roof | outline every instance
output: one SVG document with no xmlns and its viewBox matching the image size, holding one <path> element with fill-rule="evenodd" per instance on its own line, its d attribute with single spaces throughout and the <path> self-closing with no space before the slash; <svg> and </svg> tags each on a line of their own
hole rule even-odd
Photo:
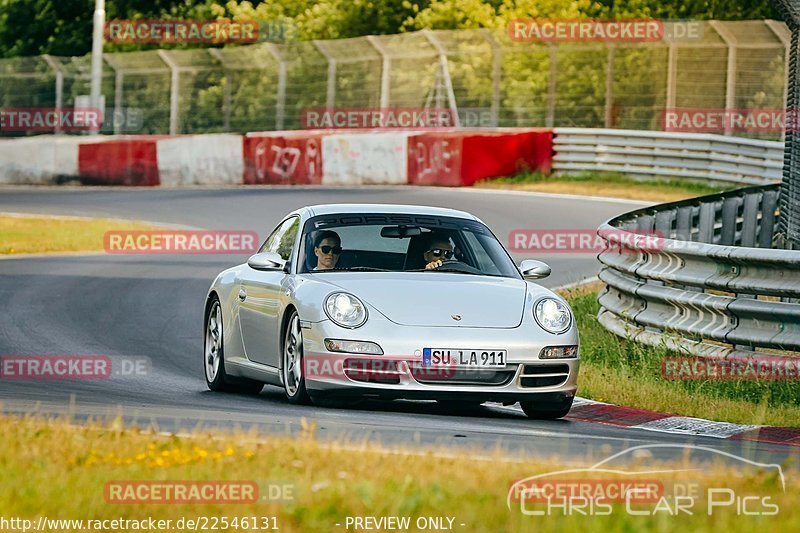
<svg viewBox="0 0 800 533">
<path fill-rule="evenodd" d="M 357 213 L 361 214 L 368 213 L 382 213 L 393 214 L 398 213 L 407 214 L 430 215 L 446 216 L 470 219 L 471 220 L 479 220 L 478 218 L 467 212 L 447 208 L 426 206 L 410 205 L 384 204 L 326 204 L 307 206 L 311 216 L 348 213 Z"/>
</svg>

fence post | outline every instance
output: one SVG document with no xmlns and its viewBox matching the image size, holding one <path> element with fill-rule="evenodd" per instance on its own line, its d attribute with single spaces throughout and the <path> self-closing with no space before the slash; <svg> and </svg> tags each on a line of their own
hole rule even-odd
<svg viewBox="0 0 800 533">
<path fill-rule="evenodd" d="M 231 87 L 233 75 L 231 69 L 227 68 L 224 58 L 219 50 L 215 48 L 209 48 L 208 53 L 219 62 L 222 67 L 224 72 L 225 84 L 223 95 L 223 128 L 226 132 L 230 132 L 231 107 L 232 91 Z"/>
<path fill-rule="evenodd" d="M 678 51 L 676 43 L 670 42 L 668 46 L 668 59 L 667 80 L 666 103 L 666 109 L 674 109 L 676 105 L 676 101 L 677 97 L 676 93 L 677 87 L 677 57 Z"/>
<path fill-rule="evenodd" d="M 279 67 L 278 83 L 276 99 L 276 130 L 280 131 L 284 129 L 285 104 L 286 88 L 286 82 L 287 72 L 285 60 L 278 46 L 272 43 L 266 43 L 265 45 L 278 63 Z"/>
<path fill-rule="evenodd" d="M 613 109 L 614 103 L 614 95 L 613 91 L 614 73 L 615 47 L 613 43 L 608 43 L 607 57 L 606 80 L 604 127 L 607 128 L 612 128 L 614 125 Z"/>
<path fill-rule="evenodd" d="M 501 82 L 502 70 L 503 50 L 495 40 L 488 29 L 480 29 L 483 38 L 488 41 L 492 49 L 492 56 L 493 60 L 492 67 L 492 90 L 491 113 L 491 123 L 492 127 L 498 127 L 499 123 L 499 115 L 501 92 Z"/>
<path fill-rule="evenodd" d="M 330 113 L 335 106 L 336 79 L 337 67 L 337 60 L 331 55 L 324 42 L 317 40 L 311 41 L 314 45 L 326 59 L 328 64 L 327 82 L 326 91 L 326 107 Z"/>
<path fill-rule="evenodd" d="M 556 87 L 557 65 L 557 48 L 551 43 L 548 44 L 549 62 L 548 87 L 547 97 L 546 120 L 546 126 L 550 128 L 554 127 L 555 115 L 555 97 Z"/>
<path fill-rule="evenodd" d="M 54 70 L 56 76 L 55 87 L 55 107 L 60 110 L 63 106 L 63 90 L 64 78 L 63 67 L 49 55 L 45 53 L 42 57 L 47 64 Z M 54 134 L 63 134 L 60 128 L 60 125 L 57 120 L 54 130 Z"/>
<path fill-rule="evenodd" d="M 440 67 L 444 80 L 445 88 L 448 99 L 448 106 L 453 116 L 454 127 L 460 127 L 460 120 L 458 114 L 457 105 L 449 69 L 448 59 L 444 49 L 440 41 L 436 38 L 434 33 L 428 29 L 421 31 L 437 51 L 439 56 Z"/>
<path fill-rule="evenodd" d="M 105 54 L 104 59 L 114 71 L 115 75 L 114 100 L 113 133 L 116 135 L 121 133 L 120 124 L 117 120 L 121 113 L 123 101 L 124 71 L 114 60 L 114 58 L 109 54 Z M 124 114 L 127 120 L 128 114 Z"/>
<path fill-rule="evenodd" d="M 725 43 L 728 49 L 727 56 L 726 78 L 725 101 L 725 110 L 732 110 L 736 108 L 736 93 L 737 51 L 736 40 L 732 33 L 718 21 L 709 21 L 709 25 L 717 32 Z M 732 135 L 731 121 L 726 119 L 725 121 L 725 135 Z"/>
<path fill-rule="evenodd" d="M 382 58 L 381 87 L 380 92 L 380 108 L 386 108 L 389 106 L 390 90 L 390 76 L 391 60 L 385 48 L 378 38 L 374 36 L 367 36 L 366 39 L 378 52 Z"/>
<path fill-rule="evenodd" d="M 785 25 L 773 20 L 766 20 L 765 22 L 768 27 L 776 36 L 781 42 L 784 47 L 784 77 L 788 79 L 789 72 L 791 45 L 791 33 Z M 783 102 L 782 107 L 785 113 L 788 108 L 788 83 L 784 83 Z M 781 132 L 782 140 L 784 140 L 786 136 L 786 131 L 785 130 Z"/>
<path fill-rule="evenodd" d="M 171 70 L 170 95 L 170 112 L 169 131 L 170 135 L 177 135 L 179 132 L 179 104 L 180 90 L 179 86 L 180 78 L 180 71 L 178 66 L 169 55 L 167 51 L 163 50 L 157 50 L 158 55 Z"/>
</svg>

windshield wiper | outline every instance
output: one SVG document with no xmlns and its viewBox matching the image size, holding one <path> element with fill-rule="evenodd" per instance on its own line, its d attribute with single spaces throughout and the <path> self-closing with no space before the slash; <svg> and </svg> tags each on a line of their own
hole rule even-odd
<svg viewBox="0 0 800 533">
<path fill-rule="evenodd" d="M 444 267 L 446 268 L 429 269 L 432 271 L 439 272 L 458 273 L 476 275 L 481 275 L 481 272 L 474 272 L 468 271 L 460 268 Z"/>
</svg>

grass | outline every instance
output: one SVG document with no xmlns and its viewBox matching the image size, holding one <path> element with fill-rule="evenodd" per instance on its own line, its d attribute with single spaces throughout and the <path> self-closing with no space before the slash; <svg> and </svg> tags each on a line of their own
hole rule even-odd
<svg viewBox="0 0 800 533">
<path fill-rule="evenodd" d="M 677 355 L 663 347 L 652 347 L 623 340 L 604 329 L 597 319 L 599 306 L 595 293 L 600 284 L 564 293 L 573 308 L 579 329 L 581 342 L 581 372 L 579 382 L 579 394 L 583 397 L 614 404 L 707 419 L 737 423 L 794 427 L 800 426 L 800 380 L 771 381 L 743 380 L 719 381 L 710 380 L 668 381 L 661 377 L 661 358 Z"/>
<path fill-rule="evenodd" d="M 212 436 L 198 431 L 192 436 L 164 436 L 133 428 L 122 428 L 118 420 L 108 424 L 68 425 L 65 420 L 0 417 L 0 434 L 4 435 L 0 456 L 0 504 L 3 518 L 18 517 L 37 522 L 39 518 L 84 520 L 123 519 L 131 520 L 197 518 L 273 517 L 280 531 L 345 531 L 346 518 L 371 516 L 454 517 L 454 531 L 664 531 L 681 528 L 687 531 L 748 531 L 753 530 L 796 531 L 800 526 L 800 508 L 796 504 L 799 478 L 796 471 L 786 472 L 787 489 L 783 491 L 774 469 L 735 471 L 720 462 L 700 468 L 689 456 L 679 454 L 667 464 L 643 456 L 631 464 L 616 462 L 617 469 L 636 471 L 661 467 L 691 470 L 657 474 L 671 495 L 673 483 L 700 487 L 693 514 L 674 517 L 663 511 L 653 516 L 633 516 L 625 512 L 624 504 L 616 504 L 608 516 L 566 516 L 558 509 L 550 516 L 529 516 L 505 505 L 508 487 L 517 480 L 563 468 L 560 462 L 529 458 L 512 461 L 498 453 L 483 458 L 468 452 L 440 454 L 415 448 L 410 454 L 401 450 L 389 451 L 374 444 L 321 443 L 314 438 L 312 424 L 298 437 L 268 437 L 242 432 Z M 124 504 L 109 502 L 104 495 L 105 483 L 122 481 L 251 480 L 263 488 L 267 482 L 293 486 L 294 497 L 283 502 L 176 504 Z M 767 497 L 780 508 L 777 516 L 745 516 L 737 514 L 735 507 L 718 508 L 710 517 L 705 511 L 707 487 L 726 487 L 740 496 Z M 570 480 L 591 478 L 584 473 L 567 475 Z M 55 527 L 51 522 L 48 531 L 71 531 L 70 527 Z M 652 512 L 656 503 L 639 506 Z"/>
<path fill-rule="evenodd" d="M 608 172 L 583 172 L 557 176 L 538 173 L 525 173 L 514 176 L 480 181 L 474 186 L 485 188 L 496 188 L 566 194 L 586 195 L 645 200 L 657 202 L 667 202 L 719 192 L 735 187 L 725 187 L 724 184 L 715 185 L 684 179 L 657 180 L 639 180 L 623 174 Z"/>
<path fill-rule="evenodd" d="M 83 252 L 102 251 L 104 247 L 104 233 L 110 230 L 145 230 L 156 229 L 143 223 L 127 222 L 110 219 L 75 217 L 45 217 L 33 215 L 0 214 L 0 255 L 63 252 Z"/>
</svg>

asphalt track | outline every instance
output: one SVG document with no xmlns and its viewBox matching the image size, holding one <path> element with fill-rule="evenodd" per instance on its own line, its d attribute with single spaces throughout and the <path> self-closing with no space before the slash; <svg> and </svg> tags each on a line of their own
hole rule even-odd
<svg viewBox="0 0 800 533">
<path fill-rule="evenodd" d="M 473 446 L 477 451 L 501 448 L 510 452 L 585 461 L 587 457 L 601 458 L 632 446 L 652 444 L 691 444 L 713 448 L 761 462 L 772 462 L 799 455 L 797 447 L 654 432 L 571 420 L 531 421 L 517 408 L 489 404 L 467 415 L 447 411 L 433 402 L 366 402 L 347 409 L 288 405 L 277 388 L 267 386 L 258 397 L 208 392 L 202 376 L 202 305 L 210 282 L 220 270 L 244 261 L 245 256 L 149 255 L 108 256 L 102 255 L 35 257 L 0 260 L 0 354 L 82 354 L 145 357 L 152 363 L 146 376 L 65 382 L 0 380 L 0 402 L 5 413 L 68 413 L 77 418 L 123 415 L 128 421 L 174 431 L 203 427 L 211 432 L 240 425 L 274 433 L 297 433 L 304 419 L 316 422 L 317 437 L 357 442 L 367 439 L 409 449 Z M 0 188 L 0 211 L 136 219 L 208 229 L 256 230 L 263 239 L 284 214 L 305 204 L 359 202 L 433 205 L 468 210 L 483 219 L 504 243 L 512 229 L 592 229 L 607 218 L 643 204 L 600 199 L 474 190 L 406 187 L 358 188 L 239 188 L 217 189 L 169 189 Z M 553 287 L 596 275 L 597 261 L 592 254 L 570 255 L 536 256 L 552 265 L 554 273 L 544 284 Z M 654 451 L 655 457 L 674 457 L 675 451 Z"/>
</svg>

